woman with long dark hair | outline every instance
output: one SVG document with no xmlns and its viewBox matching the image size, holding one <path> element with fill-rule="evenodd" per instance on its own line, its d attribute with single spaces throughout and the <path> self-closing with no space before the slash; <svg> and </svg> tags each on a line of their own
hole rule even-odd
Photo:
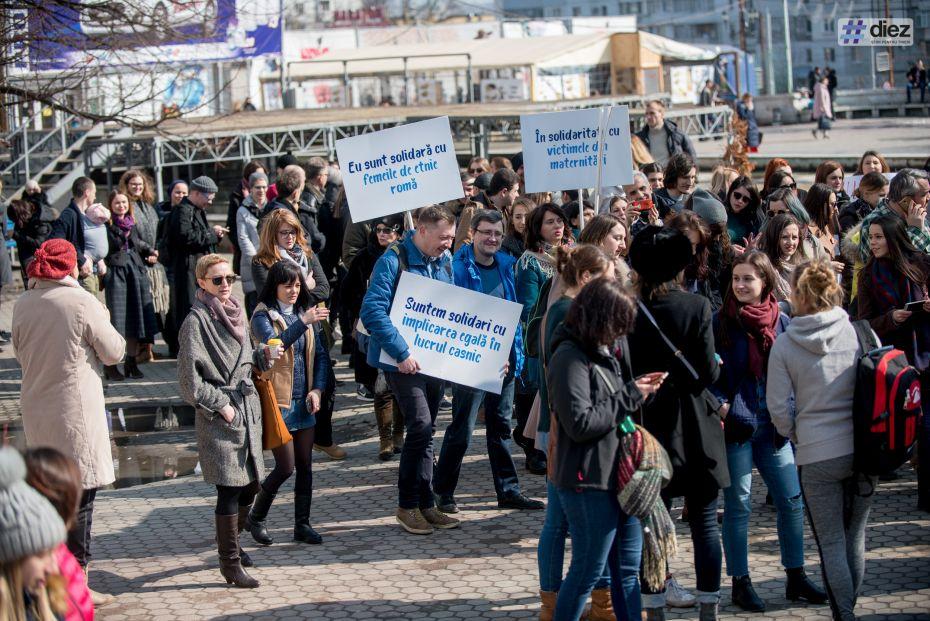
<svg viewBox="0 0 930 621">
<path fill-rule="evenodd" d="M 905 220 L 894 214 L 887 214 L 872 221 L 869 228 L 869 245 L 871 256 L 859 274 L 857 299 L 858 303 L 857 311 L 859 319 L 867 319 L 884 345 L 891 345 L 905 352 L 909 363 L 920 372 L 922 394 L 930 395 L 930 314 L 930 300 L 927 293 L 930 288 L 930 258 L 915 247 L 908 238 Z M 918 468 L 918 507 L 930 512 L 930 460 L 926 457 L 930 448 L 928 417 L 924 416 L 918 434 L 918 452 L 921 457 Z M 906 304 L 923 301 L 920 311 L 916 312 L 905 309 Z"/>
<path fill-rule="evenodd" d="M 789 319 L 781 310 L 773 293 L 777 277 L 770 261 L 764 253 L 752 250 L 736 258 L 723 308 L 714 317 L 716 351 L 723 361 L 722 371 L 714 389 L 723 404 L 720 411 L 724 421 L 728 465 L 731 484 L 724 491 L 723 545 L 727 564 L 727 573 L 732 579 L 731 601 L 744 610 L 762 613 L 766 605 L 756 593 L 750 578 L 748 531 L 753 467 L 757 468 L 772 496 L 778 515 L 776 522 L 781 553 L 781 562 L 787 574 L 786 597 L 791 600 L 804 599 L 816 603 L 824 603 L 827 596 L 807 579 L 804 569 L 803 530 L 803 504 L 791 444 L 774 430 L 764 398 L 768 357 L 775 340 L 788 327 Z"/>
<path fill-rule="evenodd" d="M 573 242 L 565 214 L 560 207 L 552 203 L 547 203 L 537 207 L 532 213 L 526 226 L 526 250 L 517 262 L 515 280 L 517 300 L 524 306 L 521 316 L 525 334 L 526 324 L 544 289 L 544 285 L 556 274 L 556 252 L 559 247 Z M 527 356 L 522 375 L 517 381 L 514 408 L 518 426 L 514 433 L 514 441 L 523 448 L 527 456 L 526 468 L 536 474 L 544 474 L 546 467 L 544 454 L 533 447 L 532 441 L 524 436 L 522 431 L 525 427 L 541 378 L 538 358 Z"/>
<path fill-rule="evenodd" d="M 758 248 L 768 256 L 777 276 L 773 291 L 774 296 L 779 302 L 787 300 L 790 293 L 791 275 L 798 264 L 802 262 L 805 258 L 801 249 L 801 226 L 795 217 L 786 213 L 782 213 L 771 219 L 766 225 Z"/>
<path fill-rule="evenodd" d="M 312 455 L 316 420 L 315 415 L 325 400 L 331 397 L 334 386 L 330 380 L 332 364 L 328 352 L 319 335 L 318 323 L 329 316 L 329 310 L 313 304 L 309 292 L 313 282 L 306 282 L 299 266 L 280 260 L 271 267 L 251 321 L 251 333 L 255 342 L 270 345 L 270 339 L 279 339 L 282 355 L 262 376 L 271 381 L 283 421 L 294 440 L 272 450 L 276 466 L 261 483 L 246 525 L 255 541 L 263 545 L 270 545 L 273 541 L 265 525 L 267 514 L 281 485 L 296 471 L 293 539 L 302 543 L 321 544 L 323 538 L 311 527 L 309 519 L 312 497 Z"/>
<path fill-rule="evenodd" d="M 39 246 L 47 239 L 51 232 L 53 223 L 57 218 L 51 207 L 40 205 L 28 200 L 12 200 L 7 210 L 8 218 L 13 222 L 14 226 L 12 237 L 16 243 L 18 259 L 20 263 L 24 289 L 28 289 L 28 277 L 26 271 L 28 265 Z"/>
<path fill-rule="evenodd" d="M 506 223 L 506 235 L 502 244 L 502 249 L 515 258 L 519 259 L 526 250 L 525 242 L 526 228 L 529 216 L 536 207 L 536 203 L 530 198 L 526 196 L 521 196 L 514 201 L 505 217 Z"/>
<path fill-rule="evenodd" d="M 719 418 L 706 397 L 706 389 L 715 382 L 720 371 L 715 355 L 711 304 L 705 297 L 684 291 L 682 284 L 686 267 L 693 261 L 693 247 L 687 236 L 677 229 L 649 226 L 634 238 L 630 253 L 635 285 L 641 303 L 634 330 L 628 338 L 634 378 L 647 373 L 666 372 L 670 374 L 653 398 L 642 405 L 642 424 L 662 445 L 669 455 L 674 470 L 671 482 L 663 491 L 663 499 L 670 503 L 671 498 L 684 496 L 687 504 L 697 581 L 697 596 L 701 621 L 717 621 L 722 556 L 717 518 L 717 500 L 720 490 L 729 486 L 725 441 Z M 666 586 L 659 589 L 643 588 L 643 605 L 650 621 L 664 619 Z"/>
<path fill-rule="evenodd" d="M 810 188 L 803 204 L 811 219 L 808 229 L 817 238 L 827 254 L 831 257 L 836 257 L 839 241 L 839 233 L 837 198 L 835 190 L 823 183 L 814 183 Z"/>
<path fill-rule="evenodd" d="M 761 209 L 762 202 L 759 193 L 751 179 L 746 176 L 739 176 L 731 184 L 725 196 L 724 203 L 727 214 L 727 230 L 731 241 L 738 250 L 744 250 L 752 246 L 752 242 L 761 229 L 764 215 Z"/>
<path fill-rule="evenodd" d="M 554 619 L 571 621 L 579 619 L 588 595 L 608 567 L 610 574 L 613 609 L 617 619 L 623 621 L 639 621 L 642 616 L 637 587 L 643 534 L 637 521 L 625 513 L 618 499 L 618 461 L 622 448 L 618 425 L 636 413 L 644 400 L 660 389 L 666 376 L 665 372 L 653 372 L 637 377 L 632 372 L 628 349 L 623 337 L 633 328 L 636 315 L 636 302 L 614 278 L 596 278 L 582 288 L 569 310 L 563 325 L 556 330 L 552 344 L 554 351 L 547 371 L 552 413 L 552 465 L 550 471 L 552 483 L 567 519 L 573 550 L 571 565 L 558 593 Z M 619 358 L 613 354 L 617 348 L 622 352 Z"/>
<path fill-rule="evenodd" d="M 692 244 L 693 250 L 692 260 L 685 271 L 683 284 L 688 291 L 702 295 L 710 301 L 713 310 L 719 309 L 722 304 L 723 296 L 729 275 L 729 267 L 732 260 L 732 252 L 725 226 L 721 223 L 716 223 L 712 230 L 693 210 L 686 209 L 675 216 L 667 225 L 680 231 L 688 237 Z"/>
</svg>

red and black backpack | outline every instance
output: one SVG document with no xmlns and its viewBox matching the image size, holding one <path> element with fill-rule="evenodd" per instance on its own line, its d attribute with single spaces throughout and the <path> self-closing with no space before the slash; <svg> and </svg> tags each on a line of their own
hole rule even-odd
<svg viewBox="0 0 930 621">
<path fill-rule="evenodd" d="M 867 321 L 853 322 L 862 353 L 858 359 L 853 410 L 854 428 L 854 467 L 857 472 L 869 475 L 879 475 L 894 471 L 907 460 L 916 441 L 922 409 L 919 371 L 909 364 L 904 352 L 891 346 L 881 347 Z"/>
</svg>

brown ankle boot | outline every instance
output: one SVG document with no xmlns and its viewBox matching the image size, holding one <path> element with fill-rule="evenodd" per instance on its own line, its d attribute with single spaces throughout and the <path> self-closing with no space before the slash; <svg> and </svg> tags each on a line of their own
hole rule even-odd
<svg viewBox="0 0 930 621">
<path fill-rule="evenodd" d="M 589 617 L 589 621 L 616 621 L 612 606 L 610 588 L 606 589 L 594 589 L 591 594 L 591 609 Z"/>
<path fill-rule="evenodd" d="M 216 533 L 220 568 L 221 574 L 228 584 L 232 584 L 240 588 L 255 588 L 259 587 L 259 582 L 253 578 L 243 569 L 239 552 L 238 521 L 238 514 L 231 515 L 215 515 Z"/>
<path fill-rule="evenodd" d="M 540 609 L 539 621 L 553 621 L 557 596 L 558 592 L 540 591 L 541 604 Z"/>
<path fill-rule="evenodd" d="M 379 435 L 379 447 L 378 458 L 382 461 L 390 460 L 393 456 L 394 452 L 394 446 L 392 432 L 392 399 L 379 398 L 376 394 L 375 401 L 375 412 Z"/>
</svg>

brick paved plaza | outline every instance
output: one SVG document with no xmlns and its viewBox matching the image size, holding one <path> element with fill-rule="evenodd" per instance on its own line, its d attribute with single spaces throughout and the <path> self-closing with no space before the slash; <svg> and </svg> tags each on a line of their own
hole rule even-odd
<svg viewBox="0 0 930 621">
<path fill-rule="evenodd" d="M 198 460 L 188 413 L 179 404 L 174 361 L 160 361 L 142 366 L 146 379 L 112 384 L 106 390 L 114 428 L 114 456 L 121 489 L 102 490 L 98 496 L 94 518 L 94 556 L 90 582 L 95 589 L 116 595 L 116 602 L 98 611 L 102 620 L 259 619 L 449 619 L 535 618 L 537 610 L 536 544 L 544 513 L 507 511 L 497 509 L 480 425 L 466 460 L 457 495 L 464 522 L 462 528 L 420 537 L 403 533 L 395 521 L 397 461 L 377 462 L 377 437 L 371 406 L 355 398 L 351 371 L 341 358 L 335 371 L 341 380 L 334 424 L 337 439 L 350 452 L 347 460 L 335 463 L 316 453 L 312 522 L 325 539 L 322 546 L 291 543 L 293 479 L 285 484 L 269 516 L 269 528 L 277 543 L 264 549 L 254 545 L 246 534 L 242 540 L 257 566 L 250 572 L 263 583 L 258 590 L 237 590 L 224 585 L 217 567 L 213 523 L 214 488 L 190 473 Z M 863 619 L 897 621 L 930 619 L 930 514 L 916 512 L 916 478 L 907 468 L 901 479 L 880 485 L 869 526 L 867 574 L 859 609 Z M 722 618 L 830 619 L 828 606 L 794 605 L 784 599 L 784 574 L 779 562 L 774 510 L 764 506 L 764 487 L 756 485 L 750 535 L 750 562 L 754 584 L 769 607 L 764 615 L 740 614 L 729 602 L 729 580 L 724 580 Z M 0 356 L 0 421 L 15 444 L 23 442 L 17 427 L 20 372 L 9 344 Z M 688 527 L 678 520 L 679 555 L 671 564 L 683 585 L 694 588 Z M 523 456 L 515 453 L 524 491 L 533 497 L 544 497 L 544 479 L 525 472 Z M 16 290 L 9 288 L 0 305 L 0 328 L 8 329 Z M 806 542 L 807 567 L 815 580 L 821 582 L 816 550 L 808 530 Z M 670 618 L 696 618 L 696 609 L 670 613 Z M 439 417 L 437 445 L 451 415 Z"/>
</svg>

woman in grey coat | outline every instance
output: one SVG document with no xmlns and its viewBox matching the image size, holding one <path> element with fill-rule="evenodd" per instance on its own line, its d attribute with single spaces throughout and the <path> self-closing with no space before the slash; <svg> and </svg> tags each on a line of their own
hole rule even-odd
<svg viewBox="0 0 930 621">
<path fill-rule="evenodd" d="M 277 355 L 277 351 L 264 345 L 254 351 L 249 339 L 245 314 L 241 304 L 230 294 L 236 278 L 227 260 L 215 254 L 208 254 L 198 260 L 195 271 L 198 287 L 195 301 L 181 328 L 178 368 L 181 397 L 196 409 L 195 423 L 199 454 L 204 480 L 217 486 L 217 500 L 215 514 L 216 535 L 221 573 L 227 582 L 243 588 L 256 588 L 260 583 L 245 572 L 242 565 L 251 566 L 251 561 L 239 547 L 239 536 L 249 512 L 260 479 L 264 476 L 261 405 L 252 380 L 253 366 L 264 372 Z"/>
</svg>

